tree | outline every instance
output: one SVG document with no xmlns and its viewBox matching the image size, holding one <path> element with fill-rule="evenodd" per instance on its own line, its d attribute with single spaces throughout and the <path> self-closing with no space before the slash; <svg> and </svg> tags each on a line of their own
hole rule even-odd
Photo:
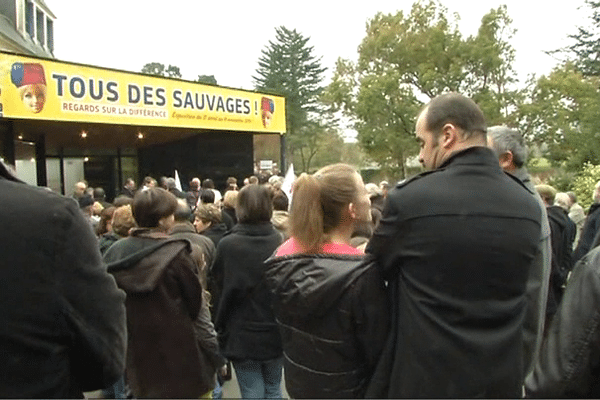
<svg viewBox="0 0 600 400">
<path fill-rule="evenodd" d="M 198 75 L 198 77 L 196 81 L 201 83 L 212 84 L 216 85 L 217 83 L 217 81 L 214 75 Z"/>
<path fill-rule="evenodd" d="M 378 163 L 387 175 L 406 177 L 406 160 L 417 153 L 417 145 L 414 136 L 414 125 L 416 116 L 423 103 L 440 94 L 450 91 L 461 92 L 474 98 L 493 124 L 509 121 L 515 109 L 516 94 L 510 87 L 515 81 L 510 64 L 514 57 L 514 51 L 508 42 L 513 32 L 510 28 L 511 21 L 504 6 L 492 10 L 483 17 L 481 26 L 476 36 L 463 39 L 455 22 L 446 18 L 447 10 L 435 1 L 419 1 L 414 3 L 408 16 L 401 11 L 395 14 L 377 14 L 368 23 L 365 37 L 360 45 L 358 63 L 338 59 L 332 83 L 328 87 L 323 99 L 337 110 L 341 110 L 354 119 L 359 142 L 369 156 Z"/>
<path fill-rule="evenodd" d="M 577 27 L 577 33 L 567 36 L 575 41 L 575 43 L 565 48 L 549 52 L 554 54 L 559 53 L 565 54 L 572 57 L 577 69 L 585 76 L 591 76 L 600 77 L 600 1 L 586 0 L 586 4 L 591 10 L 590 18 L 592 23 L 590 27 Z"/>
<path fill-rule="evenodd" d="M 170 65 L 165 69 L 165 65 L 157 62 L 152 62 L 144 65 L 141 71 L 142 73 L 150 75 L 157 76 L 177 78 L 182 78 L 179 67 Z"/>
<path fill-rule="evenodd" d="M 325 70 L 321 65 L 321 58 L 317 58 L 314 54 L 314 48 L 308 45 L 309 37 L 305 37 L 295 30 L 290 30 L 282 26 L 276 29 L 276 39 L 268 44 L 261 52 L 256 73 L 253 77 L 255 88 L 260 91 L 272 92 L 286 97 L 286 117 L 287 133 L 286 140 L 287 154 L 293 156 L 299 152 L 309 140 L 313 140 L 310 135 L 318 135 L 319 129 L 314 129 L 316 120 L 312 114 L 318 110 L 318 97 L 323 89 L 321 84 Z M 309 127 L 308 121 L 312 121 Z"/>
<path fill-rule="evenodd" d="M 597 111 L 600 107 L 600 78 L 595 76 L 585 77 L 577 68 L 575 64 L 569 62 L 557 67 L 547 76 L 543 76 L 536 80 L 530 80 L 526 92 L 526 98 L 519 108 L 520 118 L 520 129 L 526 136 L 528 140 L 546 148 L 548 158 L 558 165 L 563 165 L 569 170 L 578 171 L 586 163 L 600 164 L 600 115 Z"/>
</svg>

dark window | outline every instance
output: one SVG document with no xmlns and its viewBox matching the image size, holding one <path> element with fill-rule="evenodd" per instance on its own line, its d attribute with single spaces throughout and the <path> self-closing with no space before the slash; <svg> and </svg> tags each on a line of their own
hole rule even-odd
<svg viewBox="0 0 600 400">
<path fill-rule="evenodd" d="M 46 38 L 47 42 L 47 46 L 50 52 L 53 53 L 54 49 L 53 44 L 53 22 L 51 19 L 47 18 L 46 22 L 47 28 L 47 36 Z"/>
<path fill-rule="evenodd" d="M 27 32 L 30 36 L 32 39 L 34 36 L 34 6 L 32 2 L 28 1 L 27 0 L 26 7 L 26 30 Z"/>
<path fill-rule="evenodd" d="M 37 39 L 39 43 L 43 46 L 45 42 L 44 37 L 45 32 L 44 31 L 44 14 L 41 10 L 37 10 L 36 17 Z"/>
</svg>

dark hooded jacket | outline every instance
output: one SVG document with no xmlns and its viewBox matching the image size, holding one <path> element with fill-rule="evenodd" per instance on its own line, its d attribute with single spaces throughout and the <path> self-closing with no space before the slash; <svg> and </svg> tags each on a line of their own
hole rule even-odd
<svg viewBox="0 0 600 400">
<path fill-rule="evenodd" d="M 113 274 L 119 287 L 127 293 L 126 306 L 129 339 L 126 366 L 126 380 L 135 397 L 168 398 L 198 398 L 213 389 L 215 384 L 215 371 L 220 362 L 215 338 L 215 348 L 211 351 L 203 347 L 200 339 L 199 320 L 202 303 L 202 288 L 197 275 L 193 272 L 197 269 L 191 255 L 191 246 L 188 240 L 167 240 L 168 236 L 150 232 L 145 229 L 136 229 L 129 237 L 115 243 L 106 253 L 104 259 L 108 266 L 108 271 Z"/>
<path fill-rule="evenodd" d="M 288 393 L 295 398 L 357 398 L 363 396 L 388 333 L 388 315 L 383 281 L 375 265 L 363 261 L 364 256 L 329 254 L 310 255 L 301 254 L 275 257 L 267 260 L 267 281 L 274 294 L 274 310 L 280 329 L 283 343 L 285 380 Z"/>
</svg>

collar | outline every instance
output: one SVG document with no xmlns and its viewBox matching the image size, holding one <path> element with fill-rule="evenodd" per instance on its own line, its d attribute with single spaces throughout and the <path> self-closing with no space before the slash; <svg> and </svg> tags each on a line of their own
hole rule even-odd
<svg viewBox="0 0 600 400">
<path fill-rule="evenodd" d="M 450 156 L 438 169 L 443 169 L 450 166 L 467 165 L 482 165 L 495 166 L 499 171 L 500 168 L 497 157 L 491 149 L 483 146 L 475 146 L 457 151 Z"/>
</svg>

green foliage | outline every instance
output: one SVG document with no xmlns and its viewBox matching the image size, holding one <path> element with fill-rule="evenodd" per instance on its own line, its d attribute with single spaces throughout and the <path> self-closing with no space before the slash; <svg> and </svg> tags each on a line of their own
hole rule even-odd
<svg viewBox="0 0 600 400">
<path fill-rule="evenodd" d="M 596 164 L 600 164 L 600 115 L 597 110 L 600 106 L 600 80 L 596 77 L 584 77 L 571 62 L 555 68 L 548 76 L 543 76 L 536 81 L 529 82 L 528 88 L 524 92 L 527 98 L 519 107 L 519 121 L 520 129 L 528 140 L 547 147 L 547 156 L 554 164 L 564 164 L 568 170 L 578 171 L 587 161 Z"/>
<path fill-rule="evenodd" d="M 565 192 L 572 191 L 573 182 L 576 176 L 575 172 L 567 171 L 563 170 L 565 169 L 559 169 L 555 170 L 552 170 L 552 174 L 548 178 L 548 184 L 554 187 L 557 191 L 561 192 Z M 546 170 L 542 172 L 548 172 L 548 168 Z M 530 169 L 529 171 L 533 173 Z"/>
<path fill-rule="evenodd" d="M 595 165 L 590 163 L 586 163 L 573 181 L 571 190 L 576 194 L 579 203 L 584 209 L 588 209 L 593 202 L 593 194 L 596 183 L 600 180 L 600 165 Z"/>
<path fill-rule="evenodd" d="M 164 64 L 156 62 L 152 62 L 144 65 L 142 68 L 141 72 L 145 74 L 156 76 L 168 77 L 177 78 L 182 78 L 179 67 L 171 65 L 169 65 L 166 69 Z"/>
<path fill-rule="evenodd" d="M 216 85 L 217 83 L 217 81 L 214 75 L 198 75 L 198 77 L 195 82 L 210 84 Z"/>
<path fill-rule="evenodd" d="M 451 91 L 464 93 L 478 102 L 492 125 L 512 122 L 518 93 L 509 89 L 515 81 L 511 63 L 514 59 L 514 51 L 508 42 L 513 33 L 505 5 L 493 10 L 484 16 L 478 34 L 464 39 L 459 32 L 457 23 L 449 19 L 445 8 L 435 1 L 419 1 L 413 4 L 410 14 L 377 14 L 367 24 L 366 35 L 359 47 L 359 58 L 357 64 L 344 60 L 338 60 L 332 81 L 323 97 L 324 101 L 354 119 L 359 142 L 369 156 L 380 165 L 385 174 L 406 177 L 406 159 L 417 154 L 417 145 L 414 136 L 414 125 L 417 114 L 423 103 L 440 94 Z"/>
<path fill-rule="evenodd" d="M 314 48 L 308 45 L 309 37 L 305 37 L 295 30 L 290 30 L 282 26 L 276 29 L 276 40 L 271 42 L 262 50 L 262 54 L 258 61 L 258 67 L 253 78 L 257 90 L 262 91 L 273 92 L 286 97 L 286 122 L 288 134 L 286 142 L 288 155 L 296 155 L 302 159 L 303 168 L 309 166 L 316 145 L 314 135 L 318 135 L 321 129 L 316 127 L 317 123 L 311 119 L 311 113 L 319 112 L 319 96 L 323 89 L 321 84 L 325 70 L 321 65 L 321 59 L 314 56 Z"/>
<path fill-rule="evenodd" d="M 590 9 L 591 26 L 587 27 L 578 27 L 578 33 L 568 36 L 576 42 L 572 45 L 557 51 L 558 52 L 566 53 L 574 56 L 574 60 L 579 71 L 585 76 L 591 76 L 600 77 L 600 1 L 586 0 L 586 4 Z"/>
</svg>

